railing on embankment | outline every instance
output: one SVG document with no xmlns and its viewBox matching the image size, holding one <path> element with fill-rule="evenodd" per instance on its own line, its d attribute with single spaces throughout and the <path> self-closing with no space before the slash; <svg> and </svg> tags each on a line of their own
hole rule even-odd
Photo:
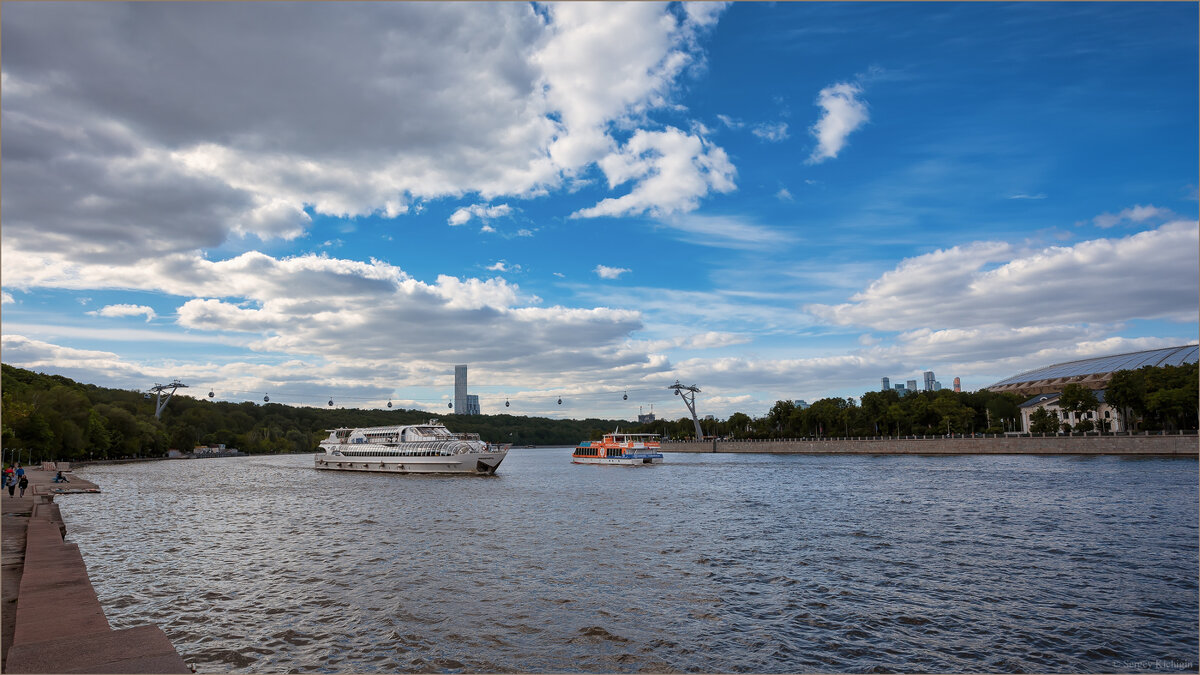
<svg viewBox="0 0 1200 675">
<path fill-rule="evenodd" d="M 1195 432 L 1170 435 L 1094 435 L 955 437 L 875 437 L 853 438 L 744 440 L 716 440 L 672 442 L 664 441 L 661 447 L 664 452 L 721 453 L 836 454 L 1021 454 L 1046 455 L 1149 455 L 1200 456 L 1200 441 Z"/>
</svg>

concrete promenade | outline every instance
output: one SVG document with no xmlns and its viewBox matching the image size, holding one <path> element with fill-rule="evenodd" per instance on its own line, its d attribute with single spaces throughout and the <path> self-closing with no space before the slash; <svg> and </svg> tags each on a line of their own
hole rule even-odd
<svg viewBox="0 0 1200 675">
<path fill-rule="evenodd" d="M 71 482 L 54 484 L 52 471 L 26 469 L 30 484 L 23 497 L 9 497 L 6 488 L 0 496 L 2 559 L 0 630 L 3 673 L 187 673 L 191 672 L 163 631 L 155 626 L 140 626 L 123 630 L 111 629 L 88 576 L 86 566 L 77 546 L 63 541 L 66 528 L 53 497 L 59 495 L 100 491 L 94 484 L 67 474 Z M 88 499 L 82 494 L 72 499 Z"/>
<path fill-rule="evenodd" d="M 1200 457 L 1200 439 L 1195 433 L 1188 435 L 1137 435 L 1014 437 L 964 437 L 960 438 L 926 437 L 833 438 L 818 440 L 714 440 L 698 442 L 664 442 L 661 447 L 664 452 L 810 454 L 900 454 L 933 455 L 1007 454 L 1014 455 L 1127 455 Z"/>
</svg>

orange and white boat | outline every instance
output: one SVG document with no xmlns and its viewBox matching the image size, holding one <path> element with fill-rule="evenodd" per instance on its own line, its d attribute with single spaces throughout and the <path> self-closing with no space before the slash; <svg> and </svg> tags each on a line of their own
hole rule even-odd
<svg viewBox="0 0 1200 675">
<path fill-rule="evenodd" d="M 622 433 L 618 430 L 612 433 L 605 434 L 602 441 L 584 441 L 577 446 L 572 455 L 572 462 L 583 464 L 632 465 L 662 464 L 663 460 L 658 434 L 636 434 Z"/>
</svg>

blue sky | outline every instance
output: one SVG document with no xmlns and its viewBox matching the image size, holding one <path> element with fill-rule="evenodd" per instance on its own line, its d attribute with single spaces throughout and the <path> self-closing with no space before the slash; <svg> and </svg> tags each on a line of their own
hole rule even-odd
<svg viewBox="0 0 1200 675">
<path fill-rule="evenodd" d="M 859 3 L 618 4 L 428 3 L 8 3 L 3 26 L 3 361 L 106 386 L 141 389 L 176 377 L 223 400 L 271 400 L 304 405 L 442 407 L 452 398 L 453 364 L 467 363 L 484 412 L 630 418 L 641 409 L 677 417 L 685 411 L 665 388 L 676 380 L 701 386 L 700 413 L 763 415 L 775 400 L 854 395 L 933 370 L 946 387 L 957 376 L 968 391 L 1049 362 L 1196 342 L 1198 329 L 1197 8 L 1196 3 Z"/>
</svg>

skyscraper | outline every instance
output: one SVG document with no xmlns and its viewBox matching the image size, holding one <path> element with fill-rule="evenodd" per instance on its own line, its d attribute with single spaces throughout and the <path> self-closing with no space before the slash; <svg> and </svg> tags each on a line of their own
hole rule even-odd
<svg viewBox="0 0 1200 675">
<path fill-rule="evenodd" d="M 890 378 L 885 376 L 881 378 L 881 391 L 886 391 L 891 388 L 890 383 Z"/>
<path fill-rule="evenodd" d="M 933 371 L 926 371 L 923 373 L 924 377 L 924 391 L 935 391 L 935 376 Z"/>
<path fill-rule="evenodd" d="M 459 414 L 469 414 L 468 409 L 467 379 L 468 365 L 455 365 L 454 413 Z"/>
<path fill-rule="evenodd" d="M 961 385 L 959 377 L 955 377 L 953 381 L 953 391 L 957 392 L 961 392 Z"/>
<path fill-rule="evenodd" d="M 479 399 L 478 395 L 473 395 L 467 394 L 467 405 L 466 414 L 473 415 L 480 415 L 481 413 Z"/>
<path fill-rule="evenodd" d="M 907 380 L 907 390 L 911 392 L 917 392 L 917 380 Z"/>
</svg>

